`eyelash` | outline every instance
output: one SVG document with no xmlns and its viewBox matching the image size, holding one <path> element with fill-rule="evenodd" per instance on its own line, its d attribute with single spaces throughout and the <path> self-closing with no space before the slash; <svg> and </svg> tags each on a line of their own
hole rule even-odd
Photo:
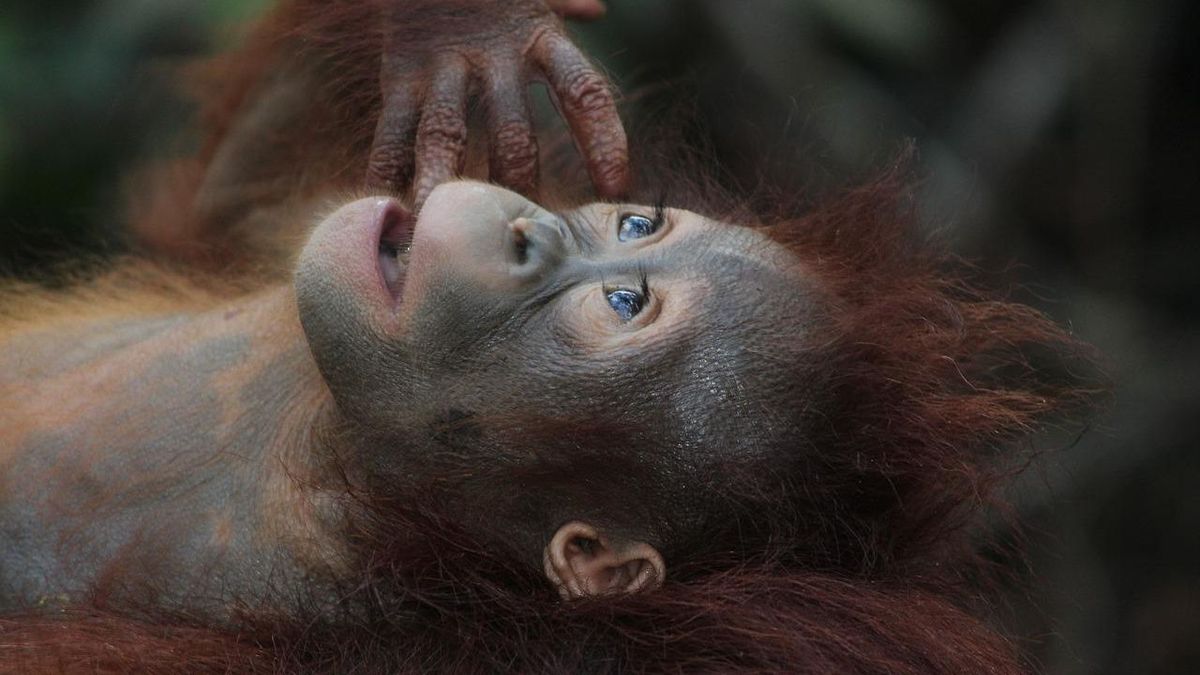
<svg viewBox="0 0 1200 675">
<path fill-rule="evenodd" d="M 616 232 L 618 241 L 623 242 L 636 240 L 651 236 L 661 231 L 665 220 L 665 206 L 661 201 L 655 205 L 652 218 L 636 213 L 625 213 L 618 217 L 616 223 Z"/>
<path fill-rule="evenodd" d="M 634 291 L 627 288 L 617 287 L 608 288 L 607 284 L 603 285 L 603 291 L 606 299 L 614 312 L 621 313 L 617 306 L 613 304 L 613 298 L 616 293 L 623 293 L 636 294 L 638 298 L 637 310 L 627 317 L 622 316 L 622 321 L 631 321 L 645 309 L 651 297 L 648 281 L 648 275 L 644 268 L 639 266 L 638 271 L 638 290 Z"/>
<path fill-rule="evenodd" d="M 661 228 L 664 223 L 665 215 L 665 202 L 662 198 L 655 202 L 654 211 L 654 215 L 652 221 L 657 229 Z"/>
</svg>

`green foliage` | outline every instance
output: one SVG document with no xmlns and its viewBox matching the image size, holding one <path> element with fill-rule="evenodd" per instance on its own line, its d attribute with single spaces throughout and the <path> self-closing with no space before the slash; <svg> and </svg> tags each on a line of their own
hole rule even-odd
<svg viewBox="0 0 1200 675">
<path fill-rule="evenodd" d="M 211 21 L 221 24 L 232 22 L 239 22 L 256 16 L 271 4 L 266 0 L 209 0 L 203 4 L 205 16 Z"/>
</svg>

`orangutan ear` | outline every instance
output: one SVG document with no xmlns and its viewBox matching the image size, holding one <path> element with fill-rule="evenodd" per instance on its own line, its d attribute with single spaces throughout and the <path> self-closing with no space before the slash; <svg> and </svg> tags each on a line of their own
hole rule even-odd
<svg viewBox="0 0 1200 675">
<path fill-rule="evenodd" d="M 626 542 L 614 541 L 586 523 L 574 521 L 560 527 L 545 549 L 543 558 L 545 574 L 564 599 L 573 599 L 582 597 L 631 593 L 658 588 L 665 578 L 665 565 L 661 556 L 655 548 L 645 542 Z"/>
</svg>

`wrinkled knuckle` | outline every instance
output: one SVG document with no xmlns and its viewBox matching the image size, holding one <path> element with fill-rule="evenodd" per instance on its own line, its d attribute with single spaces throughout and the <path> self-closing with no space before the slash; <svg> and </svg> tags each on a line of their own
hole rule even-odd
<svg viewBox="0 0 1200 675">
<path fill-rule="evenodd" d="M 421 146 L 431 145 L 452 148 L 462 147 L 466 143 L 467 130 L 465 122 L 455 109 L 448 106 L 435 106 L 421 119 L 419 134 Z"/>
<path fill-rule="evenodd" d="M 381 137 L 373 146 L 368 163 L 368 180 L 380 183 L 391 182 L 406 172 L 412 151 L 411 143 L 401 137 L 393 137 L 389 138 Z"/>
<path fill-rule="evenodd" d="M 367 182 L 374 185 L 385 185 L 389 184 L 398 178 L 404 168 L 399 162 L 393 161 L 389 158 L 383 158 L 375 157 L 368 163 L 367 174 Z"/>
<path fill-rule="evenodd" d="M 615 107 L 614 97 L 606 79 L 590 68 L 578 68 L 565 75 L 563 82 L 563 95 L 570 104 L 580 115 L 599 117 L 605 115 Z"/>
<path fill-rule="evenodd" d="M 406 135 L 393 131 L 380 131 L 376 136 L 372 146 L 372 160 L 399 162 L 403 156 L 411 151 L 411 143 Z"/>
<path fill-rule="evenodd" d="M 508 167 L 521 167 L 535 162 L 537 157 L 537 149 L 535 140 L 530 126 L 522 122 L 511 122 L 498 126 L 494 133 L 492 153 L 498 162 Z"/>
<path fill-rule="evenodd" d="M 525 46 L 522 50 L 522 54 L 527 56 L 541 47 L 559 35 L 556 25 L 549 23 L 544 23 L 531 30 Z"/>
<path fill-rule="evenodd" d="M 628 176 L 628 154 L 623 150 L 612 150 L 594 155 L 591 160 L 590 165 L 595 182 L 616 189 L 623 189 Z"/>
</svg>

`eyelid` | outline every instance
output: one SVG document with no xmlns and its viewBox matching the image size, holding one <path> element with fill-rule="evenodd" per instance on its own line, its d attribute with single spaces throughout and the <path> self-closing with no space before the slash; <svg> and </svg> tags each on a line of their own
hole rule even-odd
<svg viewBox="0 0 1200 675">
<path fill-rule="evenodd" d="M 648 282 L 648 276 L 644 270 L 639 269 L 636 284 L 630 284 L 602 282 L 600 298 L 605 304 L 604 309 L 616 317 L 616 313 L 607 304 L 608 295 L 613 291 L 624 290 L 636 292 L 642 297 L 643 305 L 639 313 L 627 321 L 623 321 L 617 318 L 617 324 L 639 328 L 648 325 L 656 320 L 661 311 L 662 305 L 661 299 L 658 294 L 652 291 Z"/>
<path fill-rule="evenodd" d="M 660 203 L 652 207 L 653 211 L 649 214 L 645 213 L 645 207 L 617 211 L 615 234 L 619 237 L 621 223 L 627 216 L 638 216 L 650 219 L 654 224 L 655 228 L 652 234 L 648 236 L 627 241 L 621 242 L 622 244 L 637 243 L 646 244 L 658 241 L 664 237 L 672 228 L 673 222 L 664 204 Z"/>
</svg>

